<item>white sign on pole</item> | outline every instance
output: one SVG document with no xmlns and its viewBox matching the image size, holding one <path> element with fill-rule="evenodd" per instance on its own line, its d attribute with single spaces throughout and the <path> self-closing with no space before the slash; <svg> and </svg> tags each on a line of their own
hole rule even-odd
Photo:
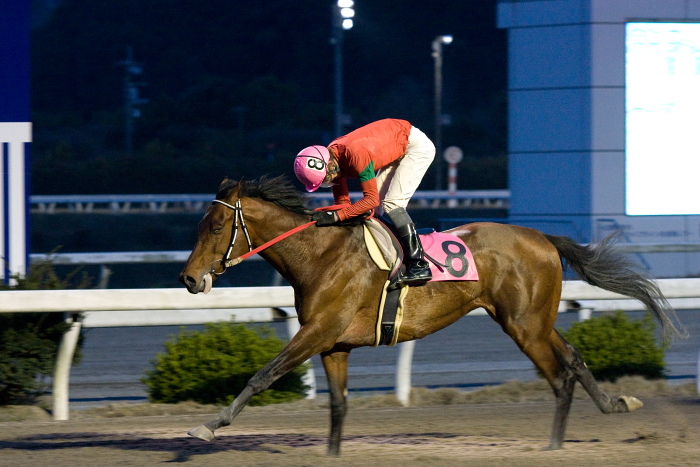
<svg viewBox="0 0 700 467">
<path fill-rule="evenodd" d="M 457 201 L 454 197 L 457 190 L 457 164 L 463 159 L 463 152 L 459 147 L 451 146 L 445 149 L 443 156 L 449 165 L 448 170 L 448 191 L 451 196 L 447 203 L 448 207 L 457 207 Z"/>
<path fill-rule="evenodd" d="M 463 156 L 463 151 L 459 147 L 453 146 L 449 146 L 451 147 L 446 148 L 443 155 L 445 161 L 451 164 L 457 164 L 462 160 Z"/>
<path fill-rule="evenodd" d="M 0 69 L 0 163 L 2 167 L 0 178 L 0 281 L 14 283 L 8 278 L 12 275 L 26 275 L 28 240 L 27 214 L 28 210 L 27 175 L 29 171 L 29 153 L 26 149 L 31 141 L 32 128 L 30 106 L 30 36 L 31 0 L 13 0 L 9 2 L 3 2 L 0 17 L 0 55 L 2 62 Z"/>
</svg>

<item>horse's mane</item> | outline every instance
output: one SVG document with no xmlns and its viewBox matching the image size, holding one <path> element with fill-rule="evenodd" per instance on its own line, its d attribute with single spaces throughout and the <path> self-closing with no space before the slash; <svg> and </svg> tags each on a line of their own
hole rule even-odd
<svg viewBox="0 0 700 467">
<path fill-rule="evenodd" d="M 253 197 L 272 202 L 292 212 L 309 215 L 310 211 L 306 206 L 308 199 L 305 195 L 297 190 L 285 175 L 275 177 L 263 176 L 256 180 L 248 181 L 238 181 L 226 178 L 221 184 L 216 195 L 216 199 L 226 199 L 233 189 L 240 184 L 241 188 L 240 197 Z"/>
</svg>

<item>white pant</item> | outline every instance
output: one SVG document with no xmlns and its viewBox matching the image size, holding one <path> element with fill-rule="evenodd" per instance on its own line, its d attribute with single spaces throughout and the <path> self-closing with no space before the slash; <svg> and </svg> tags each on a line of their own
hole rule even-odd
<svg viewBox="0 0 700 467">
<path fill-rule="evenodd" d="M 436 150 L 431 140 L 418 128 L 412 126 L 409 136 L 405 155 L 379 171 L 376 178 L 381 203 L 381 207 L 377 209 L 377 215 L 381 214 L 381 208 L 385 213 L 399 207 L 406 208 L 411 198 L 417 189 L 422 179 L 435 156 Z"/>
</svg>

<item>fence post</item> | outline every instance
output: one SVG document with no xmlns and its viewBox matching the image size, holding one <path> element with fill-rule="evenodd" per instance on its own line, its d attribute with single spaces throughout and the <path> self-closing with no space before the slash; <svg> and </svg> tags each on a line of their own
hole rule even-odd
<svg viewBox="0 0 700 467">
<path fill-rule="evenodd" d="M 70 323 L 69 329 L 64 333 L 59 347 L 54 370 L 53 385 L 53 416 L 54 420 L 69 420 L 69 381 L 71 365 L 80 333 L 81 327 L 81 316 L 77 314 L 67 314 L 66 322 Z"/>
<path fill-rule="evenodd" d="M 415 340 L 399 343 L 400 349 L 397 363 L 396 380 L 396 397 L 404 407 L 408 407 L 410 403 L 411 377 L 412 358 L 415 346 Z"/>
<path fill-rule="evenodd" d="M 578 313 L 579 321 L 585 321 L 591 318 L 592 312 L 592 308 L 589 308 L 583 307 L 579 309 Z"/>
</svg>

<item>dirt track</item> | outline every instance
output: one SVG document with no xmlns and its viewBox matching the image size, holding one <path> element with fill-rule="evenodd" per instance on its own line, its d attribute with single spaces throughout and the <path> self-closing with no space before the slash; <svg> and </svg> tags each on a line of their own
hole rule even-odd
<svg viewBox="0 0 700 467">
<path fill-rule="evenodd" d="M 554 452 L 542 451 L 548 440 L 553 413 L 553 401 L 488 404 L 465 404 L 407 408 L 351 408 L 347 420 L 341 459 L 325 456 L 329 411 L 320 409 L 293 411 L 271 408 L 246 408 L 232 426 L 218 430 L 216 439 L 209 443 L 188 437 L 186 431 L 209 419 L 211 415 L 192 415 L 78 419 L 65 422 L 0 422 L 0 466 L 140 466 L 170 463 L 213 466 L 252 465 L 286 466 L 367 465 L 379 466 L 498 465 L 521 466 L 562 465 L 591 466 L 700 466 L 700 400 L 696 397 L 673 398 L 659 397 L 645 400 L 645 408 L 630 414 L 602 415 L 589 400 L 574 401 L 564 448 Z"/>
</svg>

